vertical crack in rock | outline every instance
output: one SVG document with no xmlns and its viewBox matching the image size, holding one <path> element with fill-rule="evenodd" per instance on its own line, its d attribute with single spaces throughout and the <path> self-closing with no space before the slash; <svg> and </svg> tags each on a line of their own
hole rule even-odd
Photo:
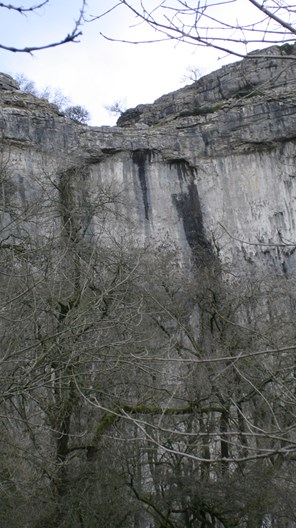
<svg viewBox="0 0 296 528">
<path fill-rule="evenodd" d="M 179 181 L 187 183 L 187 190 L 182 191 L 177 194 L 172 194 L 172 201 L 178 213 L 179 218 L 182 219 L 185 234 L 188 244 L 191 249 L 195 261 L 200 264 L 206 260 L 213 257 L 211 245 L 207 239 L 204 230 L 202 212 L 197 188 L 194 179 L 194 172 L 185 160 L 178 160 L 170 164 L 177 170 Z"/>
<path fill-rule="evenodd" d="M 132 153 L 132 157 L 133 163 L 137 166 L 139 182 L 140 184 L 142 194 L 144 209 L 145 219 L 149 221 L 149 211 L 150 207 L 149 205 L 148 190 L 146 176 L 146 165 L 147 161 L 150 162 L 150 158 L 151 152 L 144 150 L 137 150 Z"/>
</svg>

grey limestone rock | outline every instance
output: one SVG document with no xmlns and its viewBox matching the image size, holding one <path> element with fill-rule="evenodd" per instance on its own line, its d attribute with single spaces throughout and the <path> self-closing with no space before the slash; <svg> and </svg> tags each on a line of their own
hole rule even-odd
<svg viewBox="0 0 296 528">
<path fill-rule="evenodd" d="M 30 528 L 117 526 L 149 528 L 160 526 L 271 526 L 295 528 L 295 344 L 295 312 L 296 200 L 296 59 L 293 48 L 273 48 L 226 67 L 177 92 L 164 96 L 151 105 L 141 105 L 123 115 L 117 127 L 87 127 L 64 117 L 54 105 L 18 90 L 11 77 L 0 75 L 0 136 L 1 358 L 2 437 L 0 525 Z"/>
<path fill-rule="evenodd" d="M 228 65 L 203 77 L 192 84 L 159 98 L 153 105 L 140 105 L 133 109 L 127 110 L 118 120 L 118 126 L 130 126 L 138 121 L 153 125 L 178 117 L 194 115 L 203 115 L 217 111 L 223 106 L 223 101 L 234 98 L 238 99 L 257 96 L 263 94 L 272 89 L 283 89 L 289 83 L 295 86 L 296 58 L 296 47 L 287 45 L 281 47 L 275 46 L 263 52 L 252 52 L 245 60 Z M 294 60 L 290 59 L 295 56 Z"/>
<path fill-rule="evenodd" d="M 2 73 L 0 73 L 0 91 L 6 90 L 7 91 L 19 90 L 19 86 L 17 82 L 9 75 Z"/>
<path fill-rule="evenodd" d="M 4 74 L 0 78 L 3 87 L 0 94 L 1 136 L 2 157 L 9 159 L 9 174 L 20 194 L 30 201 L 34 194 L 34 182 L 44 174 L 56 175 L 80 166 L 88 166 L 88 176 L 83 181 L 89 196 L 95 196 L 100 182 L 113 182 L 124 195 L 123 205 L 136 226 L 134 237 L 142 243 L 161 244 L 169 239 L 179 247 L 185 259 L 192 254 L 194 245 L 214 248 L 223 262 L 240 261 L 242 266 L 274 266 L 286 270 L 295 265 L 293 245 L 296 241 L 296 174 L 294 169 L 296 152 L 296 61 L 294 46 L 272 48 L 251 55 L 244 60 L 227 66 L 174 93 L 165 95 L 150 105 L 141 105 L 123 114 L 116 127 L 91 127 L 79 125 L 63 116 L 55 106 L 17 90 L 17 83 Z M 72 182 L 79 192 L 82 179 Z M 98 224 L 93 214 L 92 233 Z"/>
</svg>

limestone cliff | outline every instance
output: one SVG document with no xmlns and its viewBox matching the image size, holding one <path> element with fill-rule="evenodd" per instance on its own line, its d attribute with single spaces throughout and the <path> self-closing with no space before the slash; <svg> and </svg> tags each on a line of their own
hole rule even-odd
<svg viewBox="0 0 296 528">
<path fill-rule="evenodd" d="M 295 346 L 295 252 L 296 58 L 294 46 L 267 49 L 265 58 L 255 54 L 239 63 L 225 67 L 176 92 L 126 112 L 115 127 L 89 128 L 66 118 L 55 106 L 20 91 L 12 78 L 0 74 L 0 213 L 0 317 L 0 406 L 0 525 L 12 528 L 158 528 L 295 527 L 296 401 Z"/>
<path fill-rule="evenodd" d="M 212 247 L 224 261 L 238 259 L 250 264 L 260 259 L 260 266 L 271 264 L 286 271 L 292 265 L 295 239 L 295 209 L 296 175 L 294 165 L 296 129 L 295 109 L 296 73 L 296 61 L 290 59 L 296 51 L 292 47 L 270 48 L 265 58 L 257 58 L 255 53 L 245 60 L 227 66 L 174 93 L 163 96 L 151 105 L 141 105 L 120 116 L 117 127 L 86 127 L 65 118 L 54 106 L 18 90 L 15 81 L 2 74 L 0 81 L 2 156 L 9 156 L 9 170 L 19 193 L 29 201 L 34 185 L 32 175 L 39 176 L 41 167 L 44 172 L 61 173 L 72 167 L 88 164 L 88 178 L 82 182 L 90 197 L 95 194 L 98 182 L 112 180 L 125 193 L 124 206 L 137 224 L 137 236 L 144 241 L 156 243 L 174 241 L 188 256 L 195 247 Z M 6 222 L 11 222 L 7 211 Z"/>
</svg>

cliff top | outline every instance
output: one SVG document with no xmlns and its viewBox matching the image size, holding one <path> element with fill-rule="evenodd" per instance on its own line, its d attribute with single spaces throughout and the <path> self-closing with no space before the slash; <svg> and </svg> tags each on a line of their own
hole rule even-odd
<svg viewBox="0 0 296 528">
<path fill-rule="evenodd" d="M 293 45 L 273 46 L 269 48 L 250 53 L 244 60 L 227 65 L 178 90 L 162 96 L 151 104 L 141 104 L 134 108 L 129 109 L 121 115 L 117 122 L 117 127 L 131 127 L 136 125 L 151 126 L 170 123 L 177 119 L 186 122 L 222 110 L 231 101 L 237 103 L 241 100 L 245 105 L 250 98 L 261 96 L 266 97 L 268 93 L 271 97 L 277 98 L 284 93 L 291 96 L 296 93 L 296 43 Z M 18 82 L 9 75 L 0 72 L 0 83 L 1 105 L 11 107 L 38 108 L 60 114 L 56 106 L 20 91 Z"/>
<path fill-rule="evenodd" d="M 197 157 L 210 157 L 232 152 L 242 153 L 273 148 L 274 144 L 290 141 L 296 137 L 296 45 L 272 47 L 260 52 L 253 52 L 244 60 L 227 65 L 189 85 L 159 98 L 152 104 L 138 106 L 125 112 L 120 118 L 116 127 L 93 127 L 85 126 L 65 117 L 54 104 L 19 90 L 18 83 L 8 75 L 0 74 L 0 101 L 2 141 L 17 145 L 22 148 L 38 148 L 55 156 L 57 151 L 74 153 L 69 163 L 77 159 L 93 161 L 101 159 L 112 152 L 126 150 L 143 150 L 159 151 L 165 159 L 180 159 L 186 149 L 186 159 L 194 164 Z M 195 144 L 194 149 L 185 148 L 189 137 Z"/>
<path fill-rule="evenodd" d="M 0 73 L 0 91 L 8 91 L 19 90 L 19 85 L 16 80 L 15 80 L 9 75 L 8 74 Z"/>
<path fill-rule="evenodd" d="M 231 98 L 238 99 L 251 97 L 264 94 L 271 90 L 281 90 L 285 87 L 294 90 L 296 79 L 296 45 L 286 45 L 276 46 L 250 53 L 244 60 L 227 65 L 174 92 L 164 95 L 151 104 L 141 104 L 124 112 L 117 122 L 118 126 L 125 127 L 140 123 L 151 126 L 181 117 L 204 115 L 219 110 L 222 106 L 222 102 Z"/>
</svg>

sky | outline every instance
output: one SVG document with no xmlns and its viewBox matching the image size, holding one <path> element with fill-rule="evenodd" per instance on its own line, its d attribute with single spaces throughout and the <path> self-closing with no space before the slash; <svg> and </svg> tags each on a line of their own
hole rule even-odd
<svg viewBox="0 0 296 528">
<path fill-rule="evenodd" d="M 21 73 L 35 82 L 39 89 L 49 86 L 60 89 L 64 95 L 70 98 L 73 104 L 79 104 L 87 108 L 91 116 L 91 125 L 99 126 L 115 124 L 116 119 L 104 107 L 120 99 L 128 109 L 142 103 L 150 103 L 162 95 L 180 88 L 186 84 L 183 79 L 187 66 L 195 66 L 208 73 L 235 59 L 212 50 L 173 42 L 146 44 L 128 44 L 108 41 L 101 36 L 100 31 L 113 38 L 131 39 L 131 36 L 140 40 L 153 37 L 146 26 L 138 24 L 132 15 L 121 6 L 99 21 L 84 24 L 79 43 L 70 43 L 56 48 L 35 52 L 33 56 L 0 50 L 0 71 L 14 75 Z M 71 31 L 78 16 L 81 0 L 50 0 L 50 4 L 37 13 L 26 16 L 0 8 L 0 42 L 5 45 L 24 46 L 43 43 L 57 39 L 59 40 Z M 104 5 L 104 9 L 112 5 L 112 0 L 88 0 L 88 12 L 93 13 L 98 12 L 98 4 Z M 22 5 L 32 4 L 27 0 L 23 0 Z"/>
</svg>

